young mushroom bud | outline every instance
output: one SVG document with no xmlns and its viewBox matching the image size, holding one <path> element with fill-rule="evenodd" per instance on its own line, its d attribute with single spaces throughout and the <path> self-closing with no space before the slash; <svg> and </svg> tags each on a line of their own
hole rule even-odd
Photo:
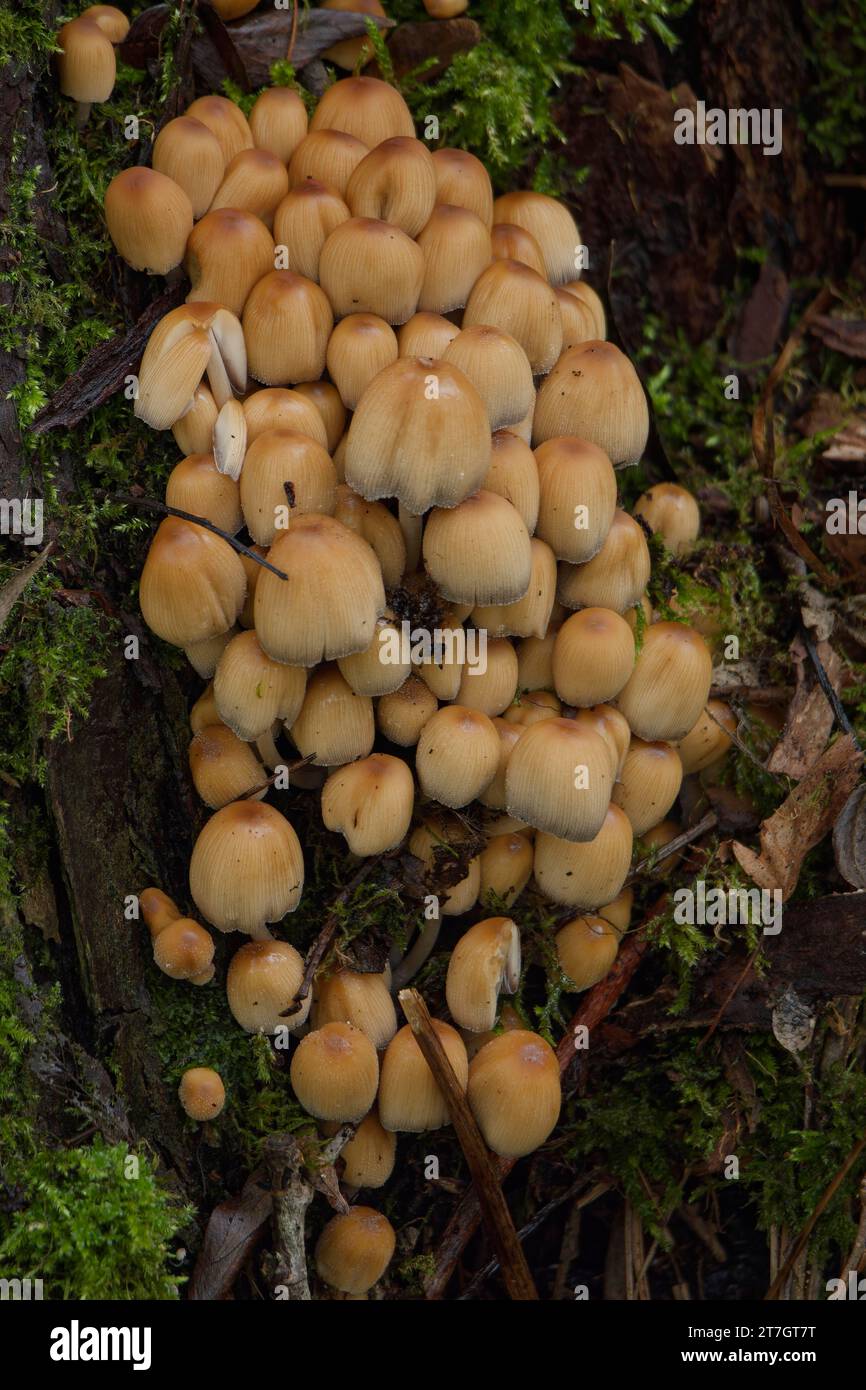
<svg viewBox="0 0 866 1390">
<path fill-rule="evenodd" d="M 552 661 L 555 642 L 558 629 L 551 625 L 544 637 L 527 637 L 518 642 L 516 649 L 518 664 L 518 687 L 523 690 L 542 689 L 553 690 L 553 676 Z"/>
<path fill-rule="evenodd" d="M 288 165 L 295 150 L 307 133 L 308 119 L 305 105 L 297 91 L 287 87 L 277 86 L 264 89 L 257 98 L 250 112 L 248 120 L 255 147 L 275 155 L 284 165 Z"/>
<path fill-rule="evenodd" d="M 364 499 L 344 484 L 337 487 L 334 515 L 341 523 L 364 539 L 372 548 L 379 562 L 386 590 L 393 590 L 402 578 L 407 565 L 406 544 L 398 521 L 384 504 Z"/>
<path fill-rule="evenodd" d="M 275 211 L 289 191 L 289 181 L 285 163 L 265 149 L 243 150 L 230 162 L 212 201 L 212 210 L 232 208 L 250 212 L 259 218 L 269 230 L 273 229 Z"/>
<path fill-rule="evenodd" d="M 92 103 L 108 102 L 114 88 L 116 77 L 116 58 L 111 39 L 92 17 L 80 17 L 62 26 L 56 36 L 56 44 L 60 51 L 57 61 L 60 90 L 62 94 L 73 99 L 77 105 L 77 125 L 82 128 L 88 119 Z"/>
<path fill-rule="evenodd" d="M 246 301 L 242 318 L 250 375 L 267 385 L 279 386 L 320 377 L 324 370 L 329 337 L 333 323 L 330 305 L 324 292 L 313 282 L 286 270 L 272 270 L 257 281 Z"/>
<path fill-rule="evenodd" d="M 352 173 L 368 152 L 367 145 L 350 135 L 336 130 L 322 130 L 308 134 L 296 148 L 288 167 L 290 189 L 294 190 L 309 181 L 325 187 L 345 202 L 347 186 Z"/>
<path fill-rule="evenodd" d="M 472 612 L 472 622 L 475 627 L 488 630 L 489 637 L 544 635 L 547 630 L 556 595 L 556 560 L 549 546 L 543 541 L 534 537 L 530 543 L 530 574 L 528 586 L 523 596 L 508 604 L 500 605 L 477 605 Z"/>
<path fill-rule="evenodd" d="M 359 494 L 372 500 L 395 495 L 409 512 L 418 517 L 432 507 L 453 507 L 479 489 L 490 460 L 490 434 L 485 406 L 473 385 L 456 367 L 438 359 L 402 358 L 380 373 L 365 390 L 349 429 L 346 453 L 346 482 Z"/>
<path fill-rule="evenodd" d="M 523 349 L 535 375 L 551 372 L 561 352 L 562 340 L 561 315 L 554 291 L 539 274 L 521 262 L 510 260 L 495 260 L 479 277 L 470 294 L 463 316 L 463 329 L 480 324 L 499 328 L 514 337 Z"/>
<path fill-rule="evenodd" d="M 559 289 L 555 291 L 561 314 L 563 330 L 563 351 L 597 338 L 595 317 L 589 307 L 566 289 Z"/>
<path fill-rule="evenodd" d="M 536 444 L 564 435 L 575 435 L 602 448 L 614 464 L 636 464 L 643 454 L 649 430 L 649 413 L 644 389 L 632 363 L 614 344 L 591 339 L 566 350 L 539 388 L 533 424 L 533 439 Z"/>
<path fill-rule="evenodd" d="M 596 916 L 583 916 L 570 920 L 557 934 L 555 940 L 557 955 L 561 969 L 578 990 L 585 990 L 596 984 L 608 974 L 616 958 L 620 939 L 619 933 L 603 918 Z"/>
<path fill-rule="evenodd" d="M 490 234 L 486 225 L 469 209 L 438 202 L 417 236 L 417 243 L 423 253 L 425 268 L 418 304 L 420 310 L 437 314 L 446 314 L 464 307 L 478 278 L 491 262 Z"/>
<path fill-rule="evenodd" d="M 291 725 L 297 716 L 303 703 L 307 674 L 304 668 L 275 662 L 263 652 L 255 632 L 249 631 L 234 636 L 219 659 L 214 680 L 214 700 L 221 720 L 241 739 L 251 743 L 270 730 L 277 719 Z"/>
<path fill-rule="evenodd" d="M 411 237 L 415 238 L 431 217 L 436 199 L 436 182 L 432 156 L 424 144 L 413 137 L 402 136 L 383 141 L 369 152 L 353 171 L 346 188 L 346 201 L 353 216 L 377 219 L 398 227 Z"/>
<path fill-rule="evenodd" d="M 219 1074 L 211 1068 L 197 1067 L 188 1069 L 183 1073 L 178 1090 L 180 1102 L 186 1114 L 195 1121 L 202 1122 L 214 1119 L 221 1113 L 225 1103 L 225 1087 Z"/>
<path fill-rule="evenodd" d="M 226 978 L 228 1004 L 233 1017 L 246 1032 L 273 1035 L 283 1028 L 292 1033 L 303 1026 L 309 1014 L 312 1000 L 309 993 L 297 1011 L 283 1016 L 294 1000 L 304 978 L 304 961 L 298 951 L 287 942 L 275 940 L 249 941 L 241 946 L 232 958 Z"/>
<path fill-rule="evenodd" d="M 524 734 L 512 751 L 506 774 L 507 809 L 509 814 L 539 829 L 568 840 L 585 841 L 594 839 L 602 828 L 611 798 L 613 775 L 608 747 L 600 734 L 561 717 L 535 722 Z"/>
<path fill-rule="evenodd" d="M 318 1029 L 329 1023 L 348 1023 L 365 1034 L 377 1050 L 385 1048 L 397 1030 L 396 1011 L 389 987 L 389 977 L 380 973 L 363 973 L 342 969 L 317 980 L 316 996 L 313 1014 L 313 1027 Z"/>
<path fill-rule="evenodd" d="M 484 806 L 494 810 L 504 810 L 506 806 L 506 775 L 508 762 L 514 746 L 524 731 L 524 726 L 495 716 L 492 721 L 500 739 L 499 760 L 496 774 L 491 782 L 478 798 Z"/>
<path fill-rule="evenodd" d="M 386 606 L 381 570 L 372 548 L 351 530 L 329 516 L 312 513 L 293 517 L 291 527 L 277 538 L 269 553 L 270 562 L 289 576 L 287 582 L 265 570 L 257 585 L 255 603 L 255 626 L 262 648 L 272 659 L 294 665 L 310 666 L 366 649 L 375 633 L 376 621 Z"/>
<path fill-rule="evenodd" d="M 172 432 L 179 449 L 183 455 L 206 454 L 212 449 L 214 431 L 219 413 L 211 391 L 205 383 L 201 382 L 195 389 L 192 399 L 184 412 L 172 425 Z"/>
<path fill-rule="evenodd" d="M 390 325 L 373 313 L 350 314 L 335 326 L 327 345 L 327 369 L 346 409 L 352 411 L 356 410 L 365 389 L 378 373 L 397 360 L 399 354 L 396 335 Z"/>
<path fill-rule="evenodd" d="M 376 753 L 339 769 L 331 774 L 322 791 L 322 818 L 327 829 L 342 832 L 351 853 L 361 856 L 374 856 L 390 850 L 401 843 L 408 831 L 414 804 L 414 784 L 410 770 L 402 759 L 384 753 Z"/>
<path fill-rule="evenodd" d="M 546 1041 L 535 1033 L 520 1028 L 501 1034 L 481 1048 L 470 1064 L 467 1095 L 474 1117 L 489 1148 L 500 1156 L 518 1158 L 529 1154 L 545 1142 L 557 1122 L 561 1106 L 561 1082 L 556 1054 Z"/>
<path fill-rule="evenodd" d="M 362 141 L 371 149 L 385 141 L 398 137 L 415 137 L 414 123 L 406 102 L 397 90 L 388 83 L 372 77 L 353 77 L 338 81 L 327 88 L 320 99 L 310 124 L 311 131 L 328 130 L 343 131 Z"/>
<path fill-rule="evenodd" d="M 441 869 L 463 853 L 459 847 L 471 839 L 471 834 L 460 820 L 438 811 L 414 830 L 409 843 L 409 852 L 423 863 L 427 871 L 435 877 Z M 443 916 L 458 916 L 472 909 L 477 901 L 480 890 L 480 864 L 478 855 L 468 860 L 465 875 L 455 884 L 450 884 L 445 892 L 439 894 L 439 913 Z"/>
<path fill-rule="evenodd" d="M 646 742 L 638 738 L 633 738 L 619 778 L 613 790 L 612 799 L 627 815 L 635 836 L 642 835 L 666 816 L 679 794 L 682 778 L 682 765 L 676 749 L 666 742 Z"/>
<path fill-rule="evenodd" d="M 290 429 L 310 437 L 324 448 L 327 444 L 326 429 L 320 414 L 311 401 L 298 391 L 281 388 L 268 388 L 250 393 L 242 403 L 247 426 L 247 442 L 249 447 L 264 431 L 279 429 Z"/>
<path fill-rule="evenodd" d="M 189 747 L 189 763 L 191 776 L 197 792 L 206 805 L 215 810 L 256 791 L 259 799 L 267 789 L 265 772 L 248 743 L 243 742 L 223 723 L 200 730 L 194 735 Z"/>
<path fill-rule="evenodd" d="M 134 269 L 156 274 L 166 274 L 180 264 L 184 257 L 187 240 L 193 231 L 193 209 L 187 193 L 169 177 L 145 166 L 136 166 L 122 171 L 113 178 L 105 194 L 105 213 L 109 234 L 118 253 Z"/>
<path fill-rule="evenodd" d="M 505 711 L 503 717 L 505 721 L 516 726 L 526 728 L 538 722 L 560 717 L 562 713 L 562 706 L 556 696 L 548 690 L 540 689 L 528 691 L 520 691 L 515 698 L 515 703 Z"/>
<path fill-rule="evenodd" d="M 150 545 L 140 580 L 139 601 L 145 622 L 157 636 L 174 645 L 186 648 L 224 633 L 235 623 L 243 605 L 246 583 L 243 567 L 236 553 L 224 540 L 198 525 L 170 516 L 161 522 Z"/>
<path fill-rule="evenodd" d="M 497 198 L 494 204 L 494 221 L 515 224 L 531 234 L 541 248 L 545 263 L 544 276 L 554 285 L 563 284 L 572 278 L 578 265 L 581 246 L 580 234 L 571 214 L 565 206 L 550 196 L 530 191 L 520 191 L 506 194 Z"/>
<path fill-rule="evenodd" d="M 340 225 L 349 220 L 351 213 L 334 187 L 315 179 L 307 178 L 293 187 L 277 207 L 274 219 L 274 237 L 277 247 L 285 247 L 286 261 L 285 268 L 318 283 L 321 252 L 330 234 Z"/>
<path fill-rule="evenodd" d="M 613 899 L 622 887 L 631 865 L 633 838 L 631 825 L 625 813 L 616 804 L 610 804 L 598 834 L 591 841 L 576 843 L 540 831 L 535 838 L 533 870 L 535 881 L 542 894 L 553 902 L 569 908 L 592 909 Z"/>
<path fill-rule="evenodd" d="M 164 891 L 155 887 L 148 887 L 139 894 L 139 904 L 142 915 L 151 935 L 154 940 L 169 924 L 181 918 L 182 914 L 176 905 Z"/>
<path fill-rule="evenodd" d="M 491 230 L 491 245 L 493 260 L 508 259 L 518 261 L 528 266 L 544 278 L 547 278 L 543 254 L 539 245 L 532 233 L 513 223 L 499 222 L 494 224 Z"/>
<path fill-rule="evenodd" d="M 547 441 L 535 450 L 540 494 L 537 534 L 550 545 L 558 559 L 582 565 L 599 553 L 607 537 L 616 512 L 617 484 L 613 466 L 603 450 L 583 439 L 566 436 Z"/>
<path fill-rule="evenodd" d="M 701 712 L 692 729 L 676 744 L 685 776 L 708 768 L 722 760 L 732 744 L 732 735 L 736 735 L 738 724 L 736 716 L 730 707 L 721 700 L 711 699 Z"/>
<path fill-rule="evenodd" d="M 296 384 L 295 390 L 314 404 L 322 419 L 326 432 L 326 446 L 329 453 L 333 452 L 343 435 L 347 417 L 347 413 L 337 389 L 332 383 L 321 380 Z"/>
<path fill-rule="evenodd" d="M 378 1103 L 380 1121 L 387 1131 L 417 1133 L 443 1128 L 450 1124 L 448 1106 L 410 1027 L 406 1025 L 397 1032 L 388 1045 L 382 1061 Z M 440 1020 L 432 1020 L 432 1025 L 462 1089 L 466 1088 L 469 1068 L 465 1045 L 457 1030 Z"/>
<path fill-rule="evenodd" d="M 459 327 L 440 314 L 419 311 L 401 326 L 397 335 L 398 339 L 399 357 L 414 357 L 437 358 L 441 357 L 448 345 L 460 332 Z"/>
<path fill-rule="evenodd" d="M 274 245 L 272 236 L 262 221 L 250 212 L 228 207 L 221 207 L 207 213 L 192 230 L 187 241 L 184 262 L 192 287 L 187 297 L 188 304 L 203 301 L 219 303 L 239 317 L 253 287 L 274 268 Z"/>
<path fill-rule="evenodd" d="M 659 622 L 647 628 L 632 676 L 617 698 L 618 707 L 637 736 L 647 741 L 683 739 L 695 725 L 706 705 L 712 678 L 712 658 L 704 640 L 694 629 L 678 622 Z"/>
<path fill-rule="evenodd" d="M 399 747 L 412 747 L 417 744 L 423 729 L 438 707 L 437 699 L 423 680 L 411 674 L 395 691 L 384 694 L 378 701 L 376 711 L 376 725 L 385 738 Z"/>
<path fill-rule="evenodd" d="M 608 747 L 615 778 L 618 781 L 631 741 L 631 731 L 627 721 L 620 711 L 607 704 L 601 704 L 596 706 L 577 710 L 574 716 L 575 722 L 581 726 L 595 729 L 602 737 Z"/>
<path fill-rule="evenodd" d="M 480 857 L 481 879 L 480 901 L 493 905 L 500 903 L 509 909 L 522 892 L 531 877 L 534 855 L 532 840 L 525 834 L 515 831 L 492 836 Z"/>
<path fill-rule="evenodd" d="M 511 642 L 503 638 L 488 640 L 486 651 L 486 665 L 464 665 L 456 698 L 458 704 L 481 712 L 492 718 L 501 715 L 514 699 L 518 686 L 518 668 L 517 657 Z"/>
<path fill-rule="evenodd" d="M 327 1285 L 351 1295 L 362 1295 L 381 1279 L 394 1253 L 396 1238 L 394 1230 L 385 1216 L 369 1207 L 355 1205 L 344 1215 L 334 1216 L 325 1227 L 316 1246 L 316 1268 L 319 1276 Z M 352 0 L 357 5 L 361 0 Z"/>
<path fill-rule="evenodd" d="M 307 1112 L 318 1119 L 346 1122 L 358 1122 L 370 1109 L 374 1103 L 379 1082 L 379 1066 L 375 1046 L 361 1030 L 347 1022 L 333 1021 L 306 1034 L 301 1040 L 291 1062 L 290 1079 L 296 1098 Z"/>
<path fill-rule="evenodd" d="M 532 552 L 529 534 L 517 510 L 498 494 L 482 490 L 451 508 L 433 508 L 424 527 L 422 551 L 426 570 L 446 599 L 473 605 L 508 605 L 526 596 L 531 576 Z"/>
<path fill-rule="evenodd" d="M 292 429 L 281 428 L 262 432 L 248 447 L 240 480 L 240 502 L 244 519 L 253 539 L 261 545 L 270 546 L 280 537 L 287 534 L 301 515 L 317 514 L 328 516 L 334 511 L 337 483 L 336 472 L 329 456 L 320 443 Z"/>
<path fill-rule="evenodd" d="M 491 182 L 486 167 L 476 156 L 464 150 L 450 147 L 444 147 L 433 151 L 433 158 L 437 184 L 437 204 L 446 204 L 470 209 L 489 229 L 493 222 L 493 198 Z"/>
<path fill-rule="evenodd" d="M 576 280 L 570 281 L 563 287 L 566 292 L 577 298 L 591 316 L 595 330 L 592 336 L 597 340 L 605 340 L 607 335 L 606 315 L 603 303 L 599 295 L 583 278 Z"/>
<path fill-rule="evenodd" d="M 167 505 L 211 521 L 223 531 L 234 535 L 243 527 L 239 489 L 236 481 L 217 470 L 213 454 L 203 452 L 189 455 L 176 465 L 169 476 L 165 497 Z"/>
<path fill-rule="evenodd" d="M 171 978 L 197 984 L 207 983 L 213 976 L 214 941 L 209 932 L 193 919 L 179 917 L 166 925 L 155 936 L 153 942 L 153 954 L 155 963 L 161 971 Z"/>
<path fill-rule="evenodd" d="M 484 489 L 502 496 L 514 506 L 522 518 L 531 537 L 535 533 L 540 501 L 539 475 L 534 454 L 527 443 L 511 430 L 499 429 L 492 434 L 490 464 L 483 485 Z"/>
<path fill-rule="evenodd" d="M 212 681 L 191 708 L 189 719 L 191 732 L 196 733 L 205 728 L 221 722 L 219 713 L 216 707 L 213 691 L 213 683 Z"/>
<path fill-rule="evenodd" d="M 291 824 L 273 807 L 261 801 L 238 800 L 220 809 L 206 822 L 193 848 L 189 872 L 190 891 L 195 904 L 208 922 L 223 932 L 238 930 L 256 938 L 268 938 L 267 923 L 276 922 L 297 908 L 303 888 L 304 868 L 301 846 Z"/>
<path fill-rule="evenodd" d="M 463 329 L 446 350 L 443 359 L 459 368 L 476 388 L 486 407 L 491 431 L 515 424 L 526 414 L 534 398 L 532 371 L 525 353 L 519 343 L 507 333 L 492 327 L 478 325 Z"/>
<path fill-rule="evenodd" d="M 596 607 L 610 609 L 621 615 L 641 600 L 651 573 L 651 560 L 643 529 L 627 513 L 617 508 L 601 548 L 590 560 L 576 565 L 564 562 L 560 564 L 557 597 L 568 608 Z"/>
<path fill-rule="evenodd" d="M 319 278 L 337 319 L 356 312 L 368 312 L 378 315 L 390 324 L 402 324 L 416 312 L 424 271 L 423 253 L 417 244 L 398 228 L 379 220 L 355 217 L 338 225 L 328 237 L 322 249 L 319 262 Z"/>
<path fill-rule="evenodd" d="M 197 643 L 192 644 L 184 648 L 184 652 L 188 660 L 195 671 L 203 679 L 208 680 L 212 678 L 219 660 L 232 637 L 236 634 L 238 628 L 234 627 L 225 632 Z"/>
<path fill-rule="evenodd" d="M 635 515 L 641 517 L 653 532 L 660 535 L 667 549 L 674 555 L 680 557 L 688 554 L 696 542 L 700 529 L 700 515 L 697 501 L 689 491 L 674 483 L 661 483 L 653 486 L 639 498 L 634 508 Z"/>
<path fill-rule="evenodd" d="M 360 1123 L 353 1136 L 343 1148 L 340 1155 L 344 1165 L 342 1180 L 343 1184 L 354 1189 L 375 1189 L 383 1187 L 392 1175 L 396 1156 L 396 1136 L 384 1129 L 374 1108 Z"/>
<path fill-rule="evenodd" d="M 153 169 L 171 180 L 182 189 L 189 199 L 194 220 L 198 220 L 207 212 L 222 181 L 225 170 L 224 156 L 219 141 L 210 129 L 195 118 L 183 116 L 169 121 L 160 131 L 153 146 L 152 161 Z"/>
<path fill-rule="evenodd" d="M 374 713 L 371 699 L 354 693 L 335 665 L 322 665 L 310 676 L 302 709 L 291 727 L 291 738 L 303 757 L 315 756 L 313 760 L 317 767 L 343 766 L 371 753 L 375 736 Z"/>
<path fill-rule="evenodd" d="M 445 986 L 448 1008 L 457 1025 L 473 1032 L 490 1031 L 495 1026 L 499 993 L 515 994 L 519 984 L 521 967 L 520 935 L 517 926 L 509 917 L 493 917 L 474 925 L 461 937 L 450 956 Z"/>
<path fill-rule="evenodd" d="M 226 167 L 241 150 L 253 148 L 253 138 L 246 118 L 238 106 L 227 98 L 217 95 L 206 95 L 192 102 L 185 114 L 189 118 L 194 118 L 208 127 L 220 144 Z"/>
<path fill-rule="evenodd" d="M 496 729 L 489 718 L 481 712 L 457 705 L 452 705 L 438 710 L 423 728 L 416 752 L 416 770 L 423 793 L 451 809 L 466 806 L 486 789 L 495 776 L 499 762 L 500 742 Z"/>
<path fill-rule="evenodd" d="M 556 692 L 562 703 L 579 707 L 590 707 L 614 698 L 624 687 L 636 665 L 634 637 L 626 621 L 612 610 L 603 608 L 586 608 L 570 616 L 558 631 L 553 651 L 553 673 Z"/>
<path fill-rule="evenodd" d="M 610 923 L 621 936 L 629 929 L 634 896 L 633 889 L 625 888 L 611 902 L 598 908 L 597 915 Z"/>
</svg>

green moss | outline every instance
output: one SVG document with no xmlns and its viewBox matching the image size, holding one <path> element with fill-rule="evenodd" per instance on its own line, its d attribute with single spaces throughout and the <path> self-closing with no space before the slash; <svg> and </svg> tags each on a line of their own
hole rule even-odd
<svg viewBox="0 0 866 1390">
<path fill-rule="evenodd" d="M 866 103 L 866 14 L 859 0 L 837 0 L 833 5 L 806 4 L 805 15 L 811 38 L 807 53 L 810 61 L 811 79 L 804 93 L 805 99 L 798 112 L 798 119 L 809 141 L 818 153 L 839 168 L 857 151 L 863 148 L 862 112 Z"/>
</svg>

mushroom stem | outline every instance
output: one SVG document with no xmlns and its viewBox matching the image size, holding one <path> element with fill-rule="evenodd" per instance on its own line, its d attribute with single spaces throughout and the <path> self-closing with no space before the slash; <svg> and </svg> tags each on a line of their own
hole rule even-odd
<svg viewBox="0 0 866 1390">
<path fill-rule="evenodd" d="M 87 102 L 75 102 L 75 123 L 76 129 L 80 131 L 84 129 L 88 121 L 93 103 Z"/>
<path fill-rule="evenodd" d="M 419 931 L 411 948 L 394 968 L 392 980 L 392 991 L 395 993 L 406 986 L 418 973 L 429 957 L 436 944 L 441 928 L 441 915 L 437 914 L 436 918 L 426 921 Z"/>
<path fill-rule="evenodd" d="M 407 556 L 406 573 L 413 573 L 418 567 L 421 554 L 421 545 L 423 524 L 422 517 L 411 512 L 400 502 L 398 508 L 399 523 L 406 543 Z"/>
</svg>

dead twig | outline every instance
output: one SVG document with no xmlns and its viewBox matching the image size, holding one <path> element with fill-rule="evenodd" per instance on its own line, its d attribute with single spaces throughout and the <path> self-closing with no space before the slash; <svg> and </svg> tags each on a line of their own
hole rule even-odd
<svg viewBox="0 0 866 1390">
<path fill-rule="evenodd" d="M 287 580 L 288 576 L 274 565 L 208 519 L 182 510 L 153 499 L 138 498 L 130 494 L 110 494 L 110 500 L 137 506 L 168 516 L 173 516 L 204 528 L 223 539 L 237 551 L 273 573 L 282 580 Z"/>
<path fill-rule="evenodd" d="M 804 626 L 802 633 L 804 644 L 815 671 L 820 686 L 833 711 L 836 720 L 844 733 L 850 735 L 855 746 L 858 750 L 862 750 L 856 734 L 845 712 L 838 694 L 830 680 L 818 653 L 816 646 L 809 631 Z"/>
<path fill-rule="evenodd" d="M 806 1248 L 817 1223 L 853 1167 L 866 1149 L 866 1134 L 854 1146 L 838 1171 L 825 1190 L 794 1243 L 765 1296 L 765 1301 L 773 1301 L 777 1299 L 787 1279 L 802 1253 Z"/>
</svg>

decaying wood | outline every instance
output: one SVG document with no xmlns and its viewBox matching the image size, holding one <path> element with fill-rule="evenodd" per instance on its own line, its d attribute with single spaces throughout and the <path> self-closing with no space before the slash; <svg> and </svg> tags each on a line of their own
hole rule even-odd
<svg viewBox="0 0 866 1390">
<path fill-rule="evenodd" d="M 271 1135 L 264 1143 L 263 1155 L 270 1182 L 273 1230 L 275 1247 L 272 1268 L 272 1282 L 279 1301 L 310 1301 L 311 1297 L 307 1267 L 305 1235 L 307 1211 L 317 1191 L 325 1194 L 333 1208 L 342 1215 L 349 1211 L 349 1205 L 341 1195 L 332 1165 L 354 1132 L 353 1125 L 345 1125 L 322 1147 L 310 1139 L 290 1134 Z"/>
</svg>

